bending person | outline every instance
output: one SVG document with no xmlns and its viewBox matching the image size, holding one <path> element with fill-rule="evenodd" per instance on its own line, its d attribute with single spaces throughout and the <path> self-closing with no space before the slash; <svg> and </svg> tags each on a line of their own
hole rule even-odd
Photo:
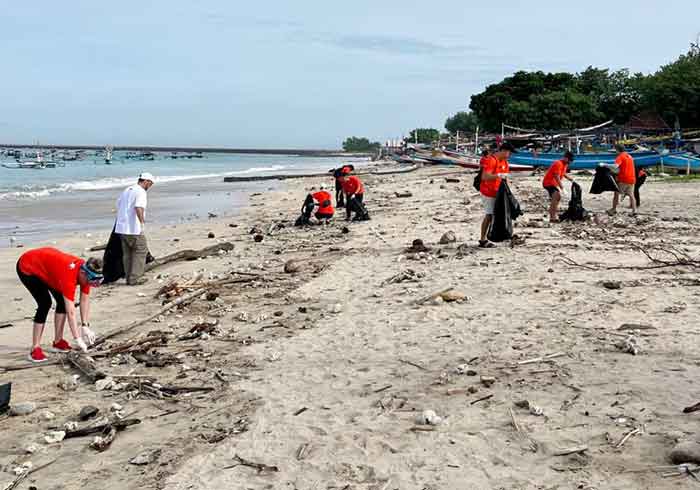
<svg viewBox="0 0 700 490">
<path fill-rule="evenodd" d="M 558 211 L 563 191 L 563 178 L 573 182 L 574 179 L 568 174 L 568 167 L 574 160 L 573 152 L 567 151 L 561 160 L 554 161 L 544 177 L 542 184 L 545 190 L 549 193 L 550 201 L 549 211 L 551 224 L 559 221 L 558 216 Z"/>
<path fill-rule="evenodd" d="M 345 169 L 342 178 L 342 185 L 346 200 L 346 221 L 350 221 L 353 211 L 355 214 L 352 221 L 365 221 L 370 219 L 369 214 L 364 205 L 364 187 L 361 181 L 357 176 L 349 175 L 350 171 L 349 169 Z"/>
<path fill-rule="evenodd" d="M 56 309 L 54 317 L 55 333 L 51 351 L 56 352 L 68 352 L 72 348 L 63 338 L 64 328 L 67 321 L 75 343 L 82 351 L 87 351 L 87 347 L 95 341 L 95 335 L 89 327 L 90 309 L 89 295 L 90 288 L 99 286 L 102 282 L 102 260 L 98 258 L 90 258 L 86 261 L 53 248 L 47 247 L 27 251 L 18 260 L 16 270 L 20 280 L 37 302 L 37 309 L 34 317 L 32 345 L 29 357 L 30 361 L 39 363 L 48 360 L 40 346 L 47 317 L 52 305 L 52 295 L 56 302 Z M 75 306 L 75 289 L 80 286 L 80 310 L 81 329 L 77 324 Z"/>
</svg>

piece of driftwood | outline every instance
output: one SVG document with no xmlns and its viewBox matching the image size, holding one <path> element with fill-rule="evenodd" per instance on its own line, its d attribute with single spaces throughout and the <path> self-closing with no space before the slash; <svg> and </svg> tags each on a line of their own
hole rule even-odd
<svg viewBox="0 0 700 490">
<path fill-rule="evenodd" d="M 641 431 L 639 428 L 635 428 L 624 435 L 624 436 L 620 441 L 620 442 L 615 445 L 615 448 L 618 449 L 622 447 L 627 441 L 629 439 L 633 436 L 641 433 Z"/>
<path fill-rule="evenodd" d="M 700 402 L 688 407 L 687 407 L 683 409 L 683 413 L 692 413 L 698 411 L 700 411 Z"/>
<path fill-rule="evenodd" d="M 413 194 L 409 191 L 396 191 L 395 194 L 396 198 L 408 198 L 413 196 Z"/>
<path fill-rule="evenodd" d="M 470 405 L 474 405 L 477 403 L 491 399 L 494 395 L 495 394 L 491 394 L 487 395 L 477 399 L 470 402 Z"/>
<path fill-rule="evenodd" d="M 522 429 L 516 419 L 513 410 L 509 407 L 509 413 L 511 418 L 511 422 L 513 427 L 517 433 L 520 438 L 527 444 L 529 449 L 533 452 L 538 452 L 538 447 L 537 443 L 530 438 Z"/>
<path fill-rule="evenodd" d="M 56 459 L 32 469 L 22 473 L 14 478 L 10 483 L 5 486 L 2 490 L 12 490 L 15 488 L 30 475 L 39 471 L 51 465 L 59 459 L 57 457 Z"/>
<path fill-rule="evenodd" d="M 421 298 L 415 301 L 415 305 L 420 305 L 431 300 L 432 300 L 445 294 L 452 291 L 455 288 L 451 287 L 450 287 Z"/>
<path fill-rule="evenodd" d="M 526 365 L 534 363 L 547 362 L 553 359 L 559 357 L 567 355 L 565 352 L 559 352 L 539 357 L 518 362 L 517 365 Z"/>
<path fill-rule="evenodd" d="M 137 351 L 146 351 L 154 347 L 161 346 L 167 344 L 167 337 L 163 335 L 161 336 L 151 336 L 127 342 L 114 347 L 108 351 L 97 353 L 90 356 L 95 358 L 108 357 L 117 354 L 122 354 Z"/>
<path fill-rule="evenodd" d="M 277 466 L 260 463 L 253 462 L 245 459 L 236 454 L 233 459 L 236 463 L 232 465 L 222 468 L 225 469 L 231 469 L 240 466 L 244 466 L 256 469 L 258 473 L 269 472 L 277 472 L 280 470 Z"/>
<path fill-rule="evenodd" d="M 130 426 L 140 424 L 142 420 L 138 419 L 123 419 L 112 422 L 66 432 L 65 439 L 85 436 L 95 434 L 102 433 L 111 426 L 117 431 L 123 430 Z"/>
<path fill-rule="evenodd" d="M 77 351 L 71 351 L 66 355 L 66 359 L 78 370 L 86 376 L 93 382 L 107 377 L 106 374 L 98 369 L 93 359 L 86 355 Z"/>
<path fill-rule="evenodd" d="M 2 323 L 4 324 L 0 324 L 0 329 L 4 328 L 8 328 L 13 326 L 13 323 Z"/>
<path fill-rule="evenodd" d="M 98 452 L 102 452 L 109 448 L 112 443 L 116 437 L 117 430 L 114 426 L 110 425 L 103 431 L 102 435 L 96 437 L 90 445 L 90 447 L 98 451 Z"/>
<path fill-rule="evenodd" d="M 107 246 L 107 244 L 100 244 L 102 245 L 97 245 L 90 248 L 89 251 L 91 252 L 102 251 L 106 250 Z"/>
<path fill-rule="evenodd" d="M 410 365 L 424 371 L 427 371 L 428 369 L 421 365 L 412 361 L 404 359 L 399 359 L 400 362 Z"/>
<path fill-rule="evenodd" d="M 553 456 L 563 456 L 580 453 L 584 452 L 588 450 L 588 446 L 584 445 L 580 446 L 576 446 L 559 450 L 552 453 Z"/>
<path fill-rule="evenodd" d="M 189 261 L 207 257 L 218 254 L 221 251 L 230 251 L 234 249 L 234 244 L 230 242 L 224 242 L 206 247 L 200 250 L 195 250 L 189 249 L 183 250 L 158 258 L 146 265 L 145 270 L 150 271 L 156 268 L 175 261 Z"/>
</svg>

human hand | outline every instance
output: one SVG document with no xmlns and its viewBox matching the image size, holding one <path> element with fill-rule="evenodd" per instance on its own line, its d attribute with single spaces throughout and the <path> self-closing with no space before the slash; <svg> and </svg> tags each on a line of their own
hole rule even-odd
<svg viewBox="0 0 700 490">
<path fill-rule="evenodd" d="M 93 345 L 96 339 L 96 335 L 89 327 L 85 326 L 84 325 L 81 329 L 81 338 L 85 341 L 87 345 Z"/>
<path fill-rule="evenodd" d="M 88 348 L 83 338 L 76 338 L 78 339 L 74 339 L 74 343 L 78 346 L 83 353 L 87 353 L 88 349 Z"/>
</svg>

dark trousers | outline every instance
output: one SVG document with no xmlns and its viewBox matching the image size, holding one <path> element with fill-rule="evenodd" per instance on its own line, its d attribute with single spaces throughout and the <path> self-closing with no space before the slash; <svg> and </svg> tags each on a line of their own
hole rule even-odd
<svg viewBox="0 0 700 490">
<path fill-rule="evenodd" d="M 341 182 L 337 179 L 335 181 L 336 207 L 340 208 L 345 206 L 344 199 L 344 195 Z"/>
<path fill-rule="evenodd" d="M 645 183 L 647 177 L 648 176 L 644 175 L 642 176 L 637 178 L 634 189 L 634 195 L 636 202 L 636 206 L 639 207 L 641 203 L 640 199 L 640 195 L 639 191 L 641 186 Z"/>
<path fill-rule="evenodd" d="M 52 305 L 52 295 L 56 302 L 56 313 L 62 314 L 65 313 L 65 301 L 63 295 L 59 292 L 52 289 L 39 278 L 35 276 L 27 275 L 22 272 L 19 267 L 19 263 L 17 263 L 16 270 L 20 280 L 34 298 L 37 304 L 37 309 L 34 318 L 34 322 L 40 324 L 45 324 L 47 317 Z"/>
<path fill-rule="evenodd" d="M 346 205 L 346 218 L 350 219 L 352 211 L 356 213 L 356 216 L 361 215 L 366 213 L 363 203 L 363 194 L 356 194 L 351 197 L 348 197 Z"/>
</svg>

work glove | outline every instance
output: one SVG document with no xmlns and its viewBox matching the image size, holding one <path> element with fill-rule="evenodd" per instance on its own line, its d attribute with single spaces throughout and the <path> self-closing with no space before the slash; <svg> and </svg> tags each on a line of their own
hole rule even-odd
<svg viewBox="0 0 700 490">
<path fill-rule="evenodd" d="M 75 343 L 80 349 L 83 353 L 87 353 L 88 349 L 88 348 L 83 338 L 78 338 L 74 340 Z"/>
<path fill-rule="evenodd" d="M 96 339 L 96 334 L 87 326 L 83 326 L 81 329 L 81 339 L 88 345 L 93 345 Z"/>
<path fill-rule="evenodd" d="M 497 173 L 497 177 L 501 178 L 502 179 L 509 177 L 507 173 L 499 173 L 498 175 Z"/>
</svg>

